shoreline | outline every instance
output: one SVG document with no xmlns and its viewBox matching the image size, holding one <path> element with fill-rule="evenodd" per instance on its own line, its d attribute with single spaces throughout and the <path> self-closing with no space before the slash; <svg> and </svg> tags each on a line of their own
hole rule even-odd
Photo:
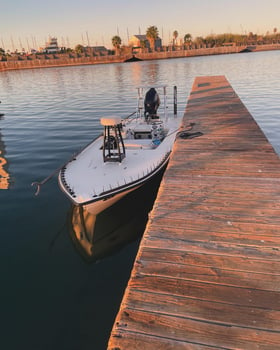
<svg viewBox="0 0 280 350">
<path fill-rule="evenodd" d="M 280 44 L 266 44 L 262 45 L 256 45 L 230 46 L 207 48 L 199 48 L 183 50 L 154 52 L 150 53 L 140 53 L 120 55 L 94 56 L 84 56 L 76 54 L 59 54 L 37 55 L 12 57 L 5 61 L 0 61 L 0 72 L 14 70 L 30 69 L 43 68 L 58 67 L 75 66 L 100 64 L 121 63 L 132 61 L 139 61 L 152 60 L 204 56 L 215 55 L 239 53 L 280 50 Z"/>
</svg>

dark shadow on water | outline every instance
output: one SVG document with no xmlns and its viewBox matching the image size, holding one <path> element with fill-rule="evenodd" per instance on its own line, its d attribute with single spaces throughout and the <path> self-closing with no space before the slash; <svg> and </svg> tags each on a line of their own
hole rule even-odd
<svg viewBox="0 0 280 350">
<path fill-rule="evenodd" d="M 6 147 L 2 137 L 1 128 L 0 130 L 0 190 L 7 189 L 9 189 L 11 180 L 10 181 L 9 164 L 8 160 L 6 157 Z M 0 121 L 4 115 L 5 114 L 0 114 Z"/>
<path fill-rule="evenodd" d="M 147 222 L 149 213 L 152 209 L 162 177 L 163 171 L 148 183 L 126 196 L 96 217 L 86 213 L 78 207 L 72 207 L 64 226 L 58 230 L 49 245 L 53 266 L 48 273 L 53 277 L 42 276 L 43 280 L 52 281 L 51 285 L 46 282 L 42 284 L 47 287 L 47 293 L 43 293 L 44 303 L 40 310 L 43 320 L 39 326 L 33 326 L 37 333 L 33 338 L 30 348 L 46 350 L 70 350 L 83 349 L 106 350 L 112 327 L 120 305 Z M 81 244 L 81 231 L 84 239 L 86 235 L 92 237 L 86 247 Z M 40 300 L 37 304 L 41 305 L 41 296 L 36 292 Z M 60 252 L 64 253 L 60 257 Z"/>
<path fill-rule="evenodd" d="M 65 310 L 61 328 L 55 328 L 55 333 L 50 340 L 49 346 L 43 349 L 83 349 L 106 350 L 111 330 L 123 296 L 147 221 L 158 191 L 163 172 L 142 187 L 124 197 L 118 202 L 94 218 L 89 214 L 85 214 L 86 219 L 84 223 L 80 219 L 81 213 L 79 207 L 73 207 L 69 216 L 67 230 L 77 252 L 77 260 L 85 263 L 80 271 L 81 275 L 88 274 L 88 278 L 82 278 L 76 291 L 71 291 L 69 297 L 64 306 Z M 93 233 L 93 239 L 89 250 L 85 250 L 81 244 L 79 232 L 83 232 L 86 228 L 89 234 Z"/>
<path fill-rule="evenodd" d="M 148 219 L 148 215 L 152 208 L 154 203 L 163 173 L 163 171 L 141 187 L 125 196 L 115 204 L 96 216 L 87 212 L 82 206 L 73 206 L 69 218 L 69 233 L 75 247 L 81 256 L 88 262 L 95 262 L 117 252 L 126 245 L 138 239 L 143 234 Z"/>
</svg>

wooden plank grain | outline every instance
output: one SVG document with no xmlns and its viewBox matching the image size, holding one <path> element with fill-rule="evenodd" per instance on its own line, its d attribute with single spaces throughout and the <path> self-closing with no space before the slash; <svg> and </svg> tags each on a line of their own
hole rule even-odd
<svg viewBox="0 0 280 350">
<path fill-rule="evenodd" d="M 279 349 L 280 333 L 271 331 L 231 326 L 224 324 L 201 321 L 183 317 L 175 317 L 168 315 L 164 315 L 160 313 L 153 313 L 145 312 L 133 309 L 125 308 L 122 313 L 121 318 L 116 327 L 119 336 L 122 336 L 122 332 L 130 332 L 144 334 L 151 336 L 163 337 L 170 340 L 190 342 L 197 344 L 201 344 L 216 347 L 245 349 L 249 347 L 252 349 Z"/>
<path fill-rule="evenodd" d="M 142 269 L 146 275 L 178 278 L 191 281 L 208 282 L 230 286 L 263 290 L 275 291 L 280 292 L 280 274 L 268 274 L 253 272 L 244 272 L 214 267 L 209 266 L 205 267 L 175 263 L 167 255 L 165 261 L 148 260 L 140 259 L 142 260 L 137 262 L 142 264 L 138 269 L 138 275 L 141 274 Z"/>
<path fill-rule="evenodd" d="M 255 308 L 248 306 L 242 306 L 226 304 L 217 302 L 210 302 L 206 300 L 197 299 L 181 296 L 169 295 L 145 291 L 134 290 L 130 289 L 125 307 L 127 308 L 145 311 L 155 313 L 159 312 L 160 313 L 177 317 L 184 317 L 203 321 L 203 320 L 215 323 L 222 323 L 229 326 L 233 325 L 242 327 L 275 331 L 280 331 L 280 313 L 279 311 Z"/>
<path fill-rule="evenodd" d="M 122 331 L 119 329 L 112 333 L 111 341 L 109 345 L 108 350 L 156 350 L 154 349 L 163 350 L 213 350 L 213 347 L 200 343 L 195 343 L 187 341 L 182 341 L 175 339 L 171 339 L 163 336 L 159 336 L 149 335 L 145 333 L 135 332 Z M 215 349 L 225 349 L 225 347 L 216 347 L 215 345 Z"/>
<path fill-rule="evenodd" d="M 280 237 L 277 235 L 271 235 L 271 236 L 264 231 L 257 235 L 255 233 L 247 232 L 231 232 L 229 231 L 225 232 L 217 230 L 211 232 L 206 229 L 204 230 L 200 230 L 199 235 L 196 230 L 191 228 L 187 226 L 183 227 L 177 226 L 172 228 L 164 226 L 164 224 L 156 223 L 150 227 L 150 235 L 153 235 L 155 237 L 170 237 L 171 231 L 174 239 L 180 239 L 182 238 L 190 241 L 203 241 L 207 240 L 213 242 L 227 243 L 239 245 L 245 245 L 253 247 L 262 247 L 260 248 L 269 247 L 275 250 L 275 245 L 280 246 Z M 280 259 L 280 252 L 279 254 L 279 261 Z"/>
<path fill-rule="evenodd" d="M 228 285 L 197 281 L 174 277 L 168 277 L 153 275 L 145 275 L 136 273 L 131 281 L 130 288 L 141 291 L 147 291 L 157 293 L 187 297 L 196 299 L 240 306 L 246 306 L 250 305 L 250 307 L 259 308 L 270 310 L 280 311 L 280 292 L 257 289 L 253 286 L 251 288 L 245 287 L 228 286 Z"/>
<path fill-rule="evenodd" d="M 262 260 L 275 261 L 279 262 L 279 248 L 269 247 L 263 247 L 251 246 L 239 244 L 238 245 L 234 244 L 218 242 L 212 242 L 207 240 L 201 241 L 195 241 L 184 238 L 177 239 L 168 237 L 164 237 L 160 235 L 156 237 L 147 235 L 143 241 L 143 247 L 148 247 L 160 249 L 168 249 L 179 250 L 183 252 L 192 252 L 205 253 L 231 257 L 233 256 L 246 257 Z"/>
<path fill-rule="evenodd" d="M 228 218 L 228 220 L 222 220 L 218 221 L 206 215 L 196 215 L 194 219 L 192 212 L 185 216 L 185 222 L 179 219 L 175 219 L 171 222 L 168 216 L 163 216 L 158 220 L 154 221 L 150 227 L 159 231 L 163 229 L 171 229 L 174 227 L 179 230 L 180 229 L 187 231 L 190 230 L 190 231 L 194 230 L 197 234 L 197 236 L 219 232 L 223 235 L 228 234 L 253 235 L 257 238 L 264 235 L 267 237 L 279 237 L 278 230 L 279 232 L 279 225 L 272 223 L 266 224 L 256 223 L 253 225 L 247 222 L 233 221 Z"/>
<path fill-rule="evenodd" d="M 194 196 L 186 203 L 180 195 L 161 196 L 161 202 L 156 204 L 158 210 L 166 210 L 179 211 L 183 208 L 185 212 L 192 210 L 204 212 L 220 212 L 230 215 L 246 216 L 261 217 L 273 217 L 277 215 L 280 208 L 280 204 L 279 200 L 273 201 L 266 201 L 261 198 L 258 202 L 254 201 L 246 200 L 246 193 L 242 199 L 242 197 L 238 199 L 227 197 L 229 198 L 215 198 L 207 196 L 202 193 L 200 196 Z"/>
<path fill-rule="evenodd" d="M 203 218 L 215 221 L 219 221 L 229 223 L 247 223 L 265 225 L 269 225 L 272 223 L 280 226 L 280 216 L 276 215 L 277 211 L 269 211 L 262 213 L 261 209 L 256 208 L 250 208 L 246 210 L 231 211 L 230 212 L 222 211 L 222 206 L 219 208 L 213 208 L 216 210 L 210 210 L 206 208 L 202 208 L 203 210 L 191 210 L 191 205 L 187 202 L 181 202 L 176 204 L 176 207 L 171 207 L 169 201 L 168 206 L 162 207 L 157 207 L 157 214 L 160 219 L 165 216 L 169 217 L 170 221 L 175 220 L 199 220 Z M 151 217 L 154 218 L 153 214 L 152 212 Z"/>
<path fill-rule="evenodd" d="M 257 259 L 246 256 L 243 257 L 235 255 L 230 256 L 219 254 L 210 254 L 210 252 L 202 253 L 195 251 L 189 251 L 181 250 L 179 246 L 174 249 L 170 247 L 162 249 L 155 247 L 155 248 L 147 245 L 141 252 L 136 260 L 137 268 L 141 268 L 138 265 L 142 264 L 142 260 L 156 262 L 164 262 L 169 261 L 174 264 L 181 264 L 190 266 L 207 267 L 219 270 L 224 270 L 240 272 L 244 273 L 253 272 L 261 274 L 276 276 L 280 275 L 280 261 L 273 261 L 265 259 Z"/>
<path fill-rule="evenodd" d="M 173 184 L 166 184 L 166 188 L 168 192 L 160 192 L 160 201 L 157 201 L 157 205 L 166 200 L 168 200 L 168 193 L 169 191 L 169 196 L 175 200 L 181 200 L 182 197 L 188 196 L 188 201 L 191 202 L 201 197 L 205 200 L 230 200 L 234 203 L 235 202 L 246 205 L 246 203 L 254 205 L 258 205 L 259 201 L 269 205 L 274 208 L 278 208 L 279 204 L 280 186 L 276 183 L 266 183 L 266 186 L 259 185 L 256 189 L 253 186 L 249 187 L 244 182 L 237 178 L 238 185 L 235 187 L 233 181 L 226 182 L 222 184 L 217 183 L 213 178 L 202 179 L 200 187 L 193 185 L 193 177 L 186 178 L 187 185 L 178 193 L 175 189 L 177 188 L 175 180 Z M 176 178 L 180 182 L 185 180 L 181 178 Z"/>
</svg>

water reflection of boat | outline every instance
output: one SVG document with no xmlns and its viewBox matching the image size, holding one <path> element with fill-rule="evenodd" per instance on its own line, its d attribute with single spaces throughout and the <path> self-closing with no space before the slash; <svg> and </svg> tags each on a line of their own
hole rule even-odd
<svg viewBox="0 0 280 350">
<path fill-rule="evenodd" d="M 111 117 L 101 118 L 101 123 L 104 128 L 104 133 L 63 166 L 59 174 L 59 184 L 62 190 L 75 205 L 82 205 L 91 213 L 96 215 L 115 203 L 124 196 L 148 182 L 167 164 L 181 120 L 176 114 L 168 116 L 167 111 L 167 102 L 166 86 L 162 86 L 163 104 L 163 116 L 158 116 L 157 111 L 160 105 L 160 97 L 155 88 L 150 88 L 146 93 L 144 100 L 143 87 L 138 88 L 138 105 L 137 114 L 133 113 L 129 118 Z M 174 101 L 178 100 L 174 96 Z"/>
<path fill-rule="evenodd" d="M 6 152 L 6 148 L 4 142 L 3 142 L 1 133 L 0 131 L 0 190 L 3 189 L 8 189 L 10 184 L 10 175 L 8 171 L 8 163 L 6 157 L 5 159 Z"/>
<path fill-rule="evenodd" d="M 4 116 L 4 114 L 2 113 L 0 113 L 0 118 Z"/>
<path fill-rule="evenodd" d="M 95 261 L 103 258 L 113 253 L 118 250 L 123 246 L 139 238 L 144 231 L 146 223 L 148 218 L 148 214 L 153 205 L 162 176 L 163 170 L 149 182 L 126 196 L 116 203 L 97 215 L 90 213 L 82 206 L 73 206 L 71 213 L 70 231 L 70 235 L 78 252 L 89 262 Z"/>
<path fill-rule="evenodd" d="M 4 115 L 5 114 L 0 112 L 0 120 L 2 116 L 3 118 Z M 1 104 L 1 100 L 0 102 Z"/>
</svg>

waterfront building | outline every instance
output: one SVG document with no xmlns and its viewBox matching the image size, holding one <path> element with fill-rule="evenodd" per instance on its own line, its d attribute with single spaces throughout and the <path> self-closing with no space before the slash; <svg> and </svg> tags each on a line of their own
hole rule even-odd
<svg viewBox="0 0 280 350">
<path fill-rule="evenodd" d="M 129 46 L 131 46 L 134 48 L 146 48 L 150 49 L 150 43 L 146 35 L 142 35 L 141 34 L 137 35 L 133 35 L 130 39 L 129 42 Z M 161 38 L 158 37 L 155 41 L 155 48 L 156 50 L 161 48 L 162 46 L 162 42 Z"/>
<path fill-rule="evenodd" d="M 62 50 L 58 47 L 58 43 L 57 38 L 53 37 L 51 37 L 47 43 L 46 42 L 46 46 L 44 50 L 43 48 L 43 52 L 52 54 L 55 53 L 61 52 L 59 51 Z"/>
<path fill-rule="evenodd" d="M 85 48 L 85 52 L 89 54 L 100 55 L 100 56 L 104 56 L 108 55 L 108 49 L 104 46 L 86 46 Z"/>
</svg>

